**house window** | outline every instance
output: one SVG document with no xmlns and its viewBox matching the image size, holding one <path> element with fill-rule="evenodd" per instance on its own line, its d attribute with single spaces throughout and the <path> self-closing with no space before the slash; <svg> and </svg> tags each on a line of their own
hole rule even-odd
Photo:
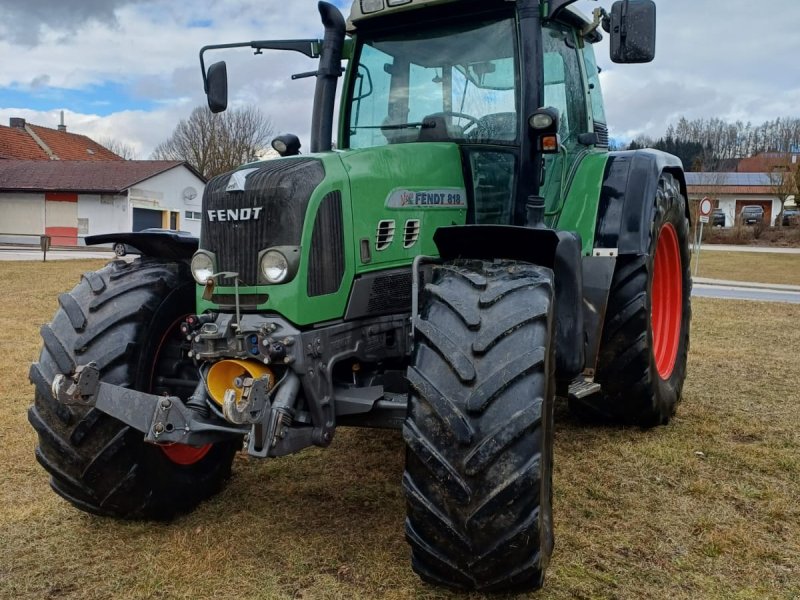
<svg viewBox="0 0 800 600">
<path fill-rule="evenodd" d="M 185 219 L 190 220 L 201 220 L 202 214 L 201 212 L 187 211 L 185 211 Z"/>
</svg>

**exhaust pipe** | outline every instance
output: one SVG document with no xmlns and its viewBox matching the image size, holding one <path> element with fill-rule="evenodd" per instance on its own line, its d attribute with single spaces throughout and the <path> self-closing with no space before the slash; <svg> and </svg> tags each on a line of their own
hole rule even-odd
<svg viewBox="0 0 800 600">
<path fill-rule="evenodd" d="M 325 30 L 318 71 L 315 92 L 311 131 L 311 153 L 323 152 L 332 150 L 333 119 L 337 81 L 341 76 L 341 64 L 346 25 L 344 18 L 338 8 L 326 2 L 320 1 L 318 7 Z"/>
</svg>

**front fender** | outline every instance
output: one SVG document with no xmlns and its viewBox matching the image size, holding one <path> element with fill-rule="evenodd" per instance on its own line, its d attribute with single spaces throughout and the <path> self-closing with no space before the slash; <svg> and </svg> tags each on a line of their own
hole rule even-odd
<svg viewBox="0 0 800 600">
<path fill-rule="evenodd" d="M 442 259 L 487 259 L 501 258 L 528 262 L 552 269 L 554 274 L 555 290 L 555 325 L 554 341 L 556 348 L 556 363 L 555 374 L 558 381 L 569 382 L 582 372 L 585 364 L 583 302 L 583 278 L 581 260 L 581 239 L 578 234 L 570 232 L 501 225 L 466 225 L 437 228 L 433 238 Z"/>
<path fill-rule="evenodd" d="M 122 243 L 134 247 L 144 255 L 167 259 L 190 259 L 198 248 L 199 238 L 168 232 L 126 232 L 122 233 L 116 233 L 87 236 L 84 241 L 88 245 L 95 245 L 109 243 L 113 244 Z"/>
</svg>

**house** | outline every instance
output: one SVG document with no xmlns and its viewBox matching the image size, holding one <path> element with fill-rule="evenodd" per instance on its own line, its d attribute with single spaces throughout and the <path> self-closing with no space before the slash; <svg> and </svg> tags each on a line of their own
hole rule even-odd
<svg viewBox="0 0 800 600">
<path fill-rule="evenodd" d="M 86 136 L 67 132 L 62 113 L 62 124 L 55 129 L 27 123 L 23 118 L 11 117 L 8 127 L 0 125 L 0 160 L 40 160 L 91 161 L 120 161 L 124 159 Z"/>
<path fill-rule="evenodd" d="M 24 160 L 2 159 L 0 163 L 0 243 L 37 243 L 41 234 L 51 235 L 53 245 L 79 245 L 84 236 L 105 233 L 136 231 L 152 227 L 180 229 L 199 235 L 202 197 L 205 181 L 200 174 L 183 161 L 71 160 Z"/>
<path fill-rule="evenodd" d="M 774 177 L 769 173 L 687 172 L 686 177 L 689 200 L 698 200 L 707 197 L 715 201 L 716 207 L 722 209 L 726 217 L 726 226 L 732 226 L 744 206 L 751 205 L 758 205 L 764 207 L 765 223 L 775 225 L 775 220 L 781 209 L 781 203 L 779 199 Z"/>
</svg>

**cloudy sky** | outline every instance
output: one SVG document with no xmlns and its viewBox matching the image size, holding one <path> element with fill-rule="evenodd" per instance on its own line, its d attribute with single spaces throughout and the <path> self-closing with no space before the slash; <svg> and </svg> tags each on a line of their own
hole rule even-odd
<svg viewBox="0 0 800 600">
<path fill-rule="evenodd" d="M 197 53 L 202 45 L 261 39 L 314 38 L 322 34 L 315 0 L 81 0 L 3 0 L 0 24 L 0 124 L 16 115 L 36 124 L 55 127 L 63 109 L 68 130 L 99 138 L 114 138 L 135 147 L 138 158 L 148 158 L 154 146 L 167 137 L 179 120 L 204 101 Z M 658 0 L 657 58 L 650 65 L 612 65 L 605 41 L 597 49 L 612 136 L 628 140 L 639 134 L 658 136 L 677 118 L 718 117 L 757 123 L 780 116 L 800 117 L 800 35 L 800 0 L 777 0 L 757 4 L 749 0 Z M 257 103 L 271 118 L 277 131 L 298 133 L 307 148 L 313 79 L 291 81 L 290 74 L 315 69 L 315 63 L 299 54 L 272 52 L 254 58 L 246 49 L 216 53 L 211 60 L 227 59 L 232 103 Z M 599 3 L 579 0 L 578 7 L 588 14 Z M 340 7 L 349 7 L 349 0 L 334 0 Z M 608 9 L 611 0 L 599 0 Z"/>
</svg>

